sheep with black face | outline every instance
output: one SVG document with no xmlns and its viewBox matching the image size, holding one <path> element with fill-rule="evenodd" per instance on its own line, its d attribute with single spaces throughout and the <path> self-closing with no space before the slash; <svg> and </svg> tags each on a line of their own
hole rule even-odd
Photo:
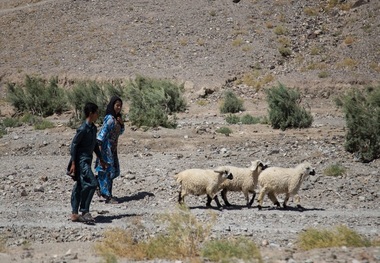
<svg viewBox="0 0 380 263">
<path fill-rule="evenodd" d="M 258 182 L 260 189 L 258 200 L 259 204 L 257 209 L 261 210 L 264 196 L 267 194 L 271 201 L 278 207 L 280 207 L 280 204 L 276 197 L 276 194 L 286 194 L 286 196 L 283 203 L 283 207 L 286 208 L 288 200 L 291 196 L 295 196 L 295 201 L 299 209 L 303 209 L 300 203 L 300 196 L 297 194 L 303 181 L 310 175 L 315 175 L 315 171 L 307 161 L 298 165 L 294 168 L 272 167 L 266 169 L 259 175 Z"/>
<path fill-rule="evenodd" d="M 214 200 L 219 208 L 222 207 L 218 199 L 217 195 L 220 185 L 226 180 L 231 180 L 233 176 L 229 169 L 223 166 L 221 166 L 212 170 L 210 169 L 188 169 L 181 172 L 175 175 L 176 181 L 180 184 L 180 188 L 178 201 L 180 204 L 184 203 L 184 197 L 190 194 L 198 196 L 201 195 L 207 195 L 207 201 L 206 206 L 211 208 L 211 201 Z"/>
</svg>

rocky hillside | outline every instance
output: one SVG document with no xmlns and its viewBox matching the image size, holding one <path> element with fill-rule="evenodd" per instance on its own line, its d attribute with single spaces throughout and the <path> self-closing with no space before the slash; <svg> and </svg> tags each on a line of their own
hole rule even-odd
<svg viewBox="0 0 380 263">
<path fill-rule="evenodd" d="M 366 84 L 379 80 L 380 62 L 380 2 L 365 0 L 332 0 L 302 1 L 280 0 L 271 1 L 243 0 L 236 3 L 231 0 L 198 0 L 192 1 L 174 0 L 169 2 L 162 0 L 149 1 L 53 0 L 1 0 L 0 5 L 0 58 L 0 81 L 2 91 L 6 82 L 23 80 L 26 73 L 47 76 L 59 76 L 63 84 L 78 78 L 106 79 L 127 78 L 140 74 L 147 76 L 193 82 L 196 88 L 203 86 L 219 87 L 227 80 L 234 80 L 258 88 L 280 81 L 286 84 L 301 87 L 322 87 L 346 84 Z"/>
</svg>

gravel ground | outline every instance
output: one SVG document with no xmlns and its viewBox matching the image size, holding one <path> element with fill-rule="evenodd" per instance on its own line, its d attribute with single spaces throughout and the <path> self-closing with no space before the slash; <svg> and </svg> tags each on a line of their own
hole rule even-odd
<svg viewBox="0 0 380 263">
<path fill-rule="evenodd" d="M 195 0 L 188 3 L 179 0 L 165 1 L 35 0 L 0 0 L 0 118 L 12 116 L 13 111 L 5 101 L 6 83 L 23 81 L 25 74 L 59 77 L 60 83 L 68 89 L 76 79 L 114 80 L 130 78 L 139 74 L 185 82 L 189 110 L 178 115 L 179 127 L 174 130 L 159 128 L 145 132 L 128 125 L 119 145 L 122 176 L 115 181 L 115 195 L 120 199 L 120 204 L 110 205 L 95 196 L 92 205 L 92 212 L 98 223 L 92 226 L 69 222 L 70 194 L 73 183 L 65 174 L 71 140 L 76 131 L 65 126 L 71 113 L 49 117 L 57 125 L 53 129 L 38 131 L 26 126 L 9 129 L 7 135 L 0 139 L 0 237 L 5 237 L 7 253 L 0 253 L 0 262 L 103 262 L 93 249 L 94 242 L 100 240 L 104 231 L 112 227 L 131 228 L 139 221 L 146 229 L 139 234 L 141 238 L 161 232 L 164 228 L 153 219 L 160 214 L 177 210 L 177 186 L 173 178 L 175 173 L 188 168 L 207 168 L 225 164 L 246 167 L 256 158 L 274 166 L 291 167 L 306 159 L 315 166 L 317 174 L 304 181 L 300 190 L 301 202 L 305 208 L 304 212 L 297 211 L 292 201 L 288 210 L 277 210 L 265 198 L 263 210 L 258 211 L 256 200 L 252 209 L 246 208 L 242 193 L 229 193 L 229 199 L 235 206 L 221 211 L 205 208 L 205 198 L 191 196 L 185 199 L 191 211 L 201 222 L 209 220 L 210 210 L 218 215 L 212 231 L 212 237 L 244 236 L 257 242 L 265 262 L 380 262 L 380 247 L 354 248 L 345 247 L 304 251 L 297 248 L 297 235 L 309 227 L 333 227 L 343 224 L 371 239 L 379 239 L 379 182 L 380 160 L 362 164 L 352 155 L 344 151 L 345 124 L 342 112 L 334 106 L 333 98 L 351 88 L 379 83 L 380 40 L 379 1 L 346 1 L 340 6 L 328 8 L 328 1 L 295 1 L 279 0 L 271 2 L 243 0 L 235 4 L 231 0 L 211 1 Z M 257 117 L 268 114 L 263 89 L 279 81 L 302 92 L 302 104 L 311 109 L 314 119 L 311 129 L 279 131 L 265 125 L 228 125 L 234 132 L 228 137 L 215 133 L 216 128 L 227 125 L 218 109 L 224 89 L 230 88 L 244 100 L 245 112 Z M 341 177 L 324 176 L 324 170 L 332 164 L 340 164 L 347 170 Z M 202 99 L 208 103 L 197 103 L 203 87 L 212 89 L 214 93 Z M 278 52 L 282 44 L 291 48 L 291 55 L 285 58 Z M 346 10 L 343 4 L 365 3 Z M 263 81 L 269 76 L 270 82 Z"/>
</svg>

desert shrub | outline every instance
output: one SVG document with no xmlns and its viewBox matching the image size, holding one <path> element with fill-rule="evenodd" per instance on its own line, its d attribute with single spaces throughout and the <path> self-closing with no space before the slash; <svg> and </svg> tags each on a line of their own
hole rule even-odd
<svg viewBox="0 0 380 263">
<path fill-rule="evenodd" d="M 324 172 L 324 175 L 329 176 L 334 176 L 334 177 L 343 175 L 344 174 L 346 170 L 342 165 L 338 164 L 332 164 L 325 168 Z"/>
<path fill-rule="evenodd" d="M 274 28 L 274 33 L 277 35 L 286 35 L 287 33 L 287 29 L 281 25 L 277 26 Z"/>
<path fill-rule="evenodd" d="M 221 127 L 217 129 L 216 132 L 219 133 L 223 134 L 227 136 L 229 136 L 232 132 L 232 130 L 230 128 L 226 127 Z"/>
<path fill-rule="evenodd" d="M 73 106 L 75 113 L 73 124 L 77 123 L 84 118 L 83 109 L 86 103 L 91 102 L 96 104 L 99 108 L 99 120 L 102 120 L 104 116 L 106 107 L 108 103 L 109 99 L 107 95 L 106 89 L 104 87 L 105 83 L 98 83 L 100 82 L 85 80 L 87 81 L 80 81 L 74 84 L 73 88 L 67 92 L 68 100 L 69 98 L 69 103 Z"/>
<path fill-rule="evenodd" d="M 55 126 L 54 123 L 48 120 L 42 118 L 38 118 L 34 125 L 34 128 L 37 130 L 42 130 L 52 128 Z"/>
<path fill-rule="evenodd" d="M 246 238 L 242 237 L 240 238 L 215 240 L 209 241 L 205 243 L 202 249 L 202 256 L 207 259 L 214 262 L 223 262 L 221 263 L 233 262 L 234 259 L 239 259 L 238 263 L 239 262 L 263 262 L 260 252 L 258 248 L 254 242 Z"/>
<path fill-rule="evenodd" d="M 342 225 L 331 230 L 323 229 L 320 230 L 313 228 L 308 229 L 304 232 L 299 235 L 298 240 L 298 244 L 301 249 L 305 250 L 309 250 L 317 248 L 339 247 L 343 246 L 352 247 L 366 247 L 371 246 L 371 241 L 362 236 L 353 230 L 352 230 L 346 226 Z"/>
<path fill-rule="evenodd" d="M 36 116 L 32 114 L 28 113 L 27 113 L 22 116 L 19 118 L 20 123 L 24 123 L 26 124 L 34 127 L 34 129 L 38 130 L 42 130 L 50 128 L 52 128 L 55 126 L 53 122 L 50 121 L 39 116 Z"/>
<path fill-rule="evenodd" d="M 243 115 L 240 119 L 241 123 L 244 124 L 255 124 L 260 123 L 260 119 L 259 117 L 255 117 L 249 114 L 247 114 Z"/>
<path fill-rule="evenodd" d="M 193 214 L 185 207 L 181 207 L 178 211 L 170 214 L 163 214 L 157 220 L 168 227 L 162 232 L 150 237 L 145 240 L 138 240 L 134 237 L 133 232 L 117 228 L 106 231 L 103 239 L 95 245 L 96 251 L 104 257 L 109 257 L 113 255 L 120 257 L 124 257 L 133 260 L 170 259 L 195 259 L 199 257 L 200 253 L 200 246 L 209 236 L 212 224 L 215 220 L 215 215 L 212 215 L 208 223 L 199 222 Z"/>
<path fill-rule="evenodd" d="M 125 86 L 123 85 L 122 85 L 121 81 L 115 81 L 114 83 L 106 82 L 103 83 L 104 89 L 108 98 L 110 98 L 113 96 L 117 96 L 121 98 L 121 99 L 125 99 L 127 96 L 127 91 Z"/>
<path fill-rule="evenodd" d="M 201 106 L 205 106 L 210 103 L 208 101 L 204 99 L 201 99 L 196 101 L 197 105 Z"/>
<path fill-rule="evenodd" d="M 154 127 L 161 126 L 169 128 L 176 128 L 175 113 L 178 112 L 186 110 L 186 103 L 183 95 L 184 85 L 177 85 L 169 81 L 146 78 L 147 77 L 138 76 L 135 80 L 130 82 L 127 86 L 127 97 L 130 102 L 129 119 L 133 125 L 140 127 L 143 126 Z M 168 118 L 170 114 L 174 117 L 172 119 Z"/>
<path fill-rule="evenodd" d="M 1 138 L 5 135 L 7 134 L 7 130 L 5 126 L 4 126 L 2 122 L 0 122 L 0 138 Z"/>
<path fill-rule="evenodd" d="M 58 86 L 58 78 L 56 77 L 52 78 L 48 81 L 38 77 L 32 77 L 27 75 L 23 86 L 19 86 L 13 83 L 8 83 L 7 86 L 8 93 L 7 94 L 7 99 L 18 112 L 30 112 L 35 115 L 39 115 L 44 117 L 49 116 L 55 113 L 61 113 L 66 110 L 68 110 L 67 98 L 66 98 L 64 90 Z"/>
<path fill-rule="evenodd" d="M 2 125 L 5 127 L 17 127 L 22 125 L 22 124 L 18 118 L 12 118 L 8 117 L 6 118 L 2 121 Z"/>
<path fill-rule="evenodd" d="M 345 138 L 345 148 L 348 152 L 355 153 L 361 161 L 368 162 L 380 157 L 380 86 L 376 87 L 369 87 L 363 92 L 357 89 L 353 89 L 346 94 L 336 99 L 336 104 L 343 109 L 345 115 L 346 125 L 347 126 Z"/>
<path fill-rule="evenodd" d="M 30 113 L 25 113 L 24 115 L 20 117 L 20 121 L 23 123 L 25 123 L 29 125 L 33 125 L 38 122 L 38 116 L 36 116 Z"/>
<path fill-rule="evenodd" d="M 326 78 L 330 76 L 330 74 L 326 71 L 322 71 L 318 73 L 318 77 L 321 78 Z"/>
<path fill-rule="evenodd" d="M 222 103 L 220 107 L 220 112 L 223 113 L 236 113 L 240 111 L 244 111 L 243 105 L 243 101 L 239 98 L 231 91 L 226 91 L 224 94 L 224 98 Z"/>
<path fill-rule="evenodd" d="M 228 114 L 225 119 L 228 124 L 236 124 L 240 122 L 240 120 L 239 116 L 232 114 Z"/>
<path fill-rule="evenodd" d="M 7 252 L 6 247 L 6 241 L 5 237 L 0 236 L 0 253 L 3 253 Z"/>
<path fill-rule="evenodd" d="M 257 69 L 253 71 L 246 73 L 239 82 L 254 88 L 256 91 L 260 90 L 263 86 L 269 83 L 274 80 L 274 76 L 272 74 L 262 75 L 259 69 L 260 65 L 256 65 Z"/>
<path fill-rule="evenodd" d="M 240 117 L 236 115 L 232 114 L 228 114 L 225 119 L 228 124 L 237 124 L 239 123 L 248 125 L 251 124 L 255 124 L 260 123 L 260 118 L 252 116 L 253 115 L 247 114 L 246 114 Z"/>
<path fill-rule="evenodd" d="M 287 57 L 291 55 L 292 54 L 291 49 L 287 47 L 281 46 L 280 48 L 279 46 L 279 50 L 278 48 L 280 54 L 284 57 Z"/>
<path fill-rule="evenodd" d="M 274 129 L 279 129 L 284 130 L 288 128 L 305 128 L 310 127 L 313 121 L 313 118 L 310 112 L 306 111 L 305 109 L 300 106 L 300 94 L 297 90 L 293 89 L 289 89 L 282 84 L 280 84 L 276 87 L 273 87 L 267 90 L 266 91 L 267 100 L 269 107 L 269 118 L 271 125 Z"/>
</svg>

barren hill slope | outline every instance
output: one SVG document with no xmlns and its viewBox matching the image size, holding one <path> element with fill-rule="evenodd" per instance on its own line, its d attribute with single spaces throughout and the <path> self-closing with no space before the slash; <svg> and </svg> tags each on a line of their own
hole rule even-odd
<svg viewBox="0 0 380 263">
<path fill-rule="evenodd" d="M 36 74 L 44 76 L 58 76 L 63 80 L 78 78 L 109 79 L 133 77 L 137 74 L 193 82 L 196 86 L 221 84 L 237 77 L 256 87 L 260 87 L 267 82 L 257 81 L 266 77 L 268 81 L 280 81 L 301 87 L 326 83 L 342 83 L 360 84 L 378 81 L 380 72 L 380 34 L 380 1 L 361 1 L 363 5 L 352 7 L 357 1 L 343 1 L 339 4 L 331 4 L 338 1 L 298 1 L 282 0 L 272 1 L 246 0 L 235 3 L 231 0 L 202 0 L 188 1 L 178 0 L 168 1 L 160 0 L 150 1 L 50 0 L 46 1 L 32 0 L 0 0 L 0 7 L 0 71 L 1 83 L 23 80 L 25 74 Z"/>
</svg>

